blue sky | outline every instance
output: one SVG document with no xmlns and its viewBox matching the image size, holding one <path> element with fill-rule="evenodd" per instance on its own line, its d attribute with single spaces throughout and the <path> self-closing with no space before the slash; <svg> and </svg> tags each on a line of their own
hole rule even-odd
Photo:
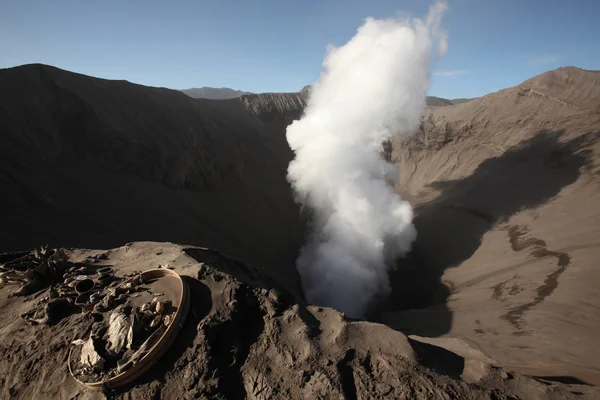
<svg viewBox="0 0 600 400">
<path fill-rule="evenodd" d="M 334 0 L 278 1 L 256 0 L 235 1 L 217 0 L 174 1 L 50 0 L 0 0 L 0 64 L 2 68 L 31 63 L 43 63 L 94 76 L 178 89 L 203 86 L 228 87 L 255 92 L 274 91 L 295 91 L 317 80 L 327 44 L 341 45 L 349 39 L 367 16 L 390 17 L 401 11 L 423 17 L 430 2 L 422 0 Z M 517 84 L 539 73 L 565 65 L 572 65 L 587 69 L 600 69 L 600 0 L 448 0 L 449 8 L 443 25 L 449 34 L 449 51 L 433 68 L 431 95 L 450 98 L 478 96 Z"/>
</svg>

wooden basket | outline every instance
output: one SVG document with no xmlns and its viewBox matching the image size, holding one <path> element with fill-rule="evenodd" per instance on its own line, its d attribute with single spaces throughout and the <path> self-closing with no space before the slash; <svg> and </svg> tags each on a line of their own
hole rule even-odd
<svg viewBox="0 0 600 400">
<path fill-rule="evenodd" d="M 169 276 L 176 277 L 179 281 L 181 285 L 181 295 L 178 308 L 172 321 L 163 334 L 158 340 L 144 356 L 130 368 L 123 372 L 106 380 L 94 382 L 83 382 L 76 378 L 71 367 L 72 349 L 69 351 L 68 362 L 69 371 L 75 380 L 82 385 L 93 390 L 113 390 L 126 385 L 138 378 L 149 370 L 152 366 L 158 362 L 172 344 L 183 327 L 190 305 L 190 295 L 187 285 L 176 272 L 166 269 L 154 269 L 146 271 L 141 274 L 144 282 L 154 279 Z M 121 285 L 131 282 L 135 277 L 122 281 Z"/>
</svg>

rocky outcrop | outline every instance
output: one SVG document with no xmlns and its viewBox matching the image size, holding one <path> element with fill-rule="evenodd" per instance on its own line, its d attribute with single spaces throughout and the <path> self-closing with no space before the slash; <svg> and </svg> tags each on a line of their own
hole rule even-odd
<svg viewBox="0 0 600 400">
<path fill-rule="evenodd" d="M 308 91 L 303 91 L 296 93 L 266 93 L 242 96 L 240 100 L 244 106 L 254 114 L 262 118 L 292 117 L 297 118 L 301 116 L 308 99 Z"/>
<path fill-rule="evenodd" d="M 461 355 L 429 343 L 426 339 L 412 338 L 381 324 L 351 320 L 333 309 L 314 306 L 295 301 L 283 288 L 272 287 L 268 276 L 262 271 L 208 249 L 187 247 L 163 243 L 141 242 L 106 251 L 70 249 L 65 251 L 71 261 L 102 260 L 95 265 L 111 265 L 119 276 L 136 270 L 167 265 L 182 276 L 191 292 L 191 306 L 185 324 L 166 354 L 147 372 L 122 391 L 105 394 L 114 399 L 183 399 L 187 398 L 216 399 L 387 399 L 509 399 L 513 398 L 558 399 L 570 395 L 573 387 L 548 380 L 542 382 L 498 368 L 474 349 L 463 350 Z M 4 398 L 104 398 L 104 394 L 90 391 L 70 379 L 66 368 L 56 368 L 66 363 L 65 354 L 73 337 L 84 337 L 95 320 L 88 313 L 68 315 L 57 325 L 29 325 L 18 313 L 39 303 L 38 296 L 11 299 L 7 296 L 14 287 L 0 287 L 0 316 L 5 323 L 0 331 L 0 395 Z M 578 393 L 592 398 L 599 391 L 591 387 L 577 387 Z"/>
</svg>

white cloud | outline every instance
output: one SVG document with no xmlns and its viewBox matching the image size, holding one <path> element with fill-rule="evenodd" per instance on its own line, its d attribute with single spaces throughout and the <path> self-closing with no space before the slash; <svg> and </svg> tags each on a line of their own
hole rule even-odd
<svg viewBox="0 0 600 400">
<path fill-rule="evenodd" d="M 433 72 L 433 75 L 438 76 L 453 76 L 465 74 L 470 72 L 467 70 L 439 70 Z"/>
<path fill-rule="evenodd" d="M 532 65 L 546 65 L 555 63 L 559 61 L 561 57 L 560 55 L 554 55 L 543 55 L 531 57 L 527 60 L 527 64 Z"/>
</svg>

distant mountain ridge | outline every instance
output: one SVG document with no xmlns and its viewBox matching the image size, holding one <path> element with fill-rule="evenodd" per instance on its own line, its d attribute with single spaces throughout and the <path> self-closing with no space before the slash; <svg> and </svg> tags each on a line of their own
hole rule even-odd
<svg viewBox="0 0 600 400">
<path fill-rule="evenodd" d="M 218 100 L 237 98 L 247 95 L 255 95 L 254 93 L 231 89 L 232 88 L 222 88 L 203 87 L 199 88 L 193 88 L 181 90 L 180 91 L 193 98 L 198 98 Z M 474 100 L 469 98 L 448 99 L 432 96 L 427 96 L 426 103 L 429 106 L 449 106 Z M 303 100 L 306 101 L 307 95 L 311 88 L 311 85 L 306 85 L 296 94 L 302 94 Z M 260 93 L 256 95 L 267 95 L 270 93 Z"/>
<path fill-rule="evenodd" d="M 221 100 L 235 98 L 248 94 L 253 94 L 250 92 L 248 92 L 226 88 L 200 87 L 202 88 L 193 88 L 181 90 L 180 91 L 193 98 L 201 98 L 217 100 Z"/>
<path fill-rule="evenodd" d="M 429 106 L 449 106 L 463 103 L 468 102 L 475 99 L 471 98 L 466 98 L 448 99 L 432 96 L 427 96 L 426 99 L 426 105 Z"/>
</svg>

